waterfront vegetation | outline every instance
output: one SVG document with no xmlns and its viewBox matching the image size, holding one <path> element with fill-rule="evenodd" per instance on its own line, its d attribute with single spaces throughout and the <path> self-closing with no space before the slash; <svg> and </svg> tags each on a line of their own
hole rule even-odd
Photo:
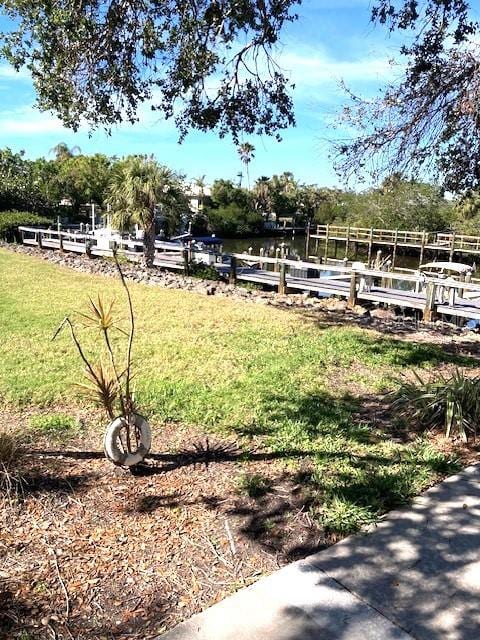
<svg viewBox="0 0 480 640">
<path fill-rule="evenodd" d="M 378 186 L 359 191 L 327 188 L 313 184 L 303 184 L 288 171 L 278 175 L 260 177 L 248 188 L 239 181 L 217 178 L 209 189 L 202 178 L 189 180 L 148 158 L 144 164 L 155 165 L 160 173 L 171 176 L 170 182 L 177 191 L 183 180 L 183 191 L 187 196 L 194 191 L 198 206 L 190 209 L 188 198 L 172 198 L 173 188 L 156 195 L 157 204 L 161 202 L 164 219 L 161 225 L 168 236 L 191 222 L 193 231 L 198 234 L 213 233 L 227 238 L 260 234 L 277 223 L 302 226 L 308 223 L 335 223 L 353 226 L 414 230 L 451 231 L 477 234 L 480 217 L 480 200 L 475 192 L 453 199 L 445 199 L 443 190 L 437 185 L 403 179 L 401 175 L 392 175 Z M 139 158 L 127 159 L 110 158 L 102 154 L 87 156 L 59 144 L 56 148 L 56 158 L 28 160 L 20 153 L 14 153 L 8 149 L 0 150 L 0 237 L 12 236 L 9 211 L 17 211 L 15 220 L 33 225 L 31 214 L 42 215 L 54 221 L 59 216 L 71 222 L 89 222 L 90 210 L 85 204 L 94 203 L 104 210 L 111 196 L 112 186 L 125 166 L 141 162 Z M 46 223 L 43 217 L 38 223 Z"/>
<path fill-rule="evenodd" d="M 310 318 L 275 308 L 132 284 L 132 295 L 137 314 L 136 398 L 155 426 L 157 447 L 162 447 L 162 425 L 177 424 L 179 431 L 190 426 L 226 438 L 233 438 L 243 453 L 235 465 L 235 473 L 242 474 L 242 461 L 248 464 L 252 451 L 265 451 L 282 461 L 284 473 L 300 479 L 308 495 L 305 499 L 312 517 L 333 534 L 346 534 L 402 503 L 457 467 L 455 452 L 439 450 L 435 440 L 427 437 L 392 438 L 395 425 L 362 410 L 365 403 L 378 402 L 384 392 L 395 387 L 398 376 L 411 367 L 428 371 L 441 367 L 475 364 L 469 356 L 451 355 L 440 346 L 399 340 L 346 324 L 331 324 L 327 317 Z M 74 413 L 82 406 L 74 384 L 79 381 L 79 363 L 67 337 L 51 342 L 52 332 L 65 315 L 78 307 L 80 302 L 108 287 L 109 295 L 121 299 L 120 285 L 114 281 L 75 272 L 3 250 L 0 254 L 0 323 L 2 327 L 0 397 L 5 407 L 56 414 L 58 405 Z M 65 441 L 79 429 L 61 429 L 61 419 L 33 419 L 34 429 L 48 435 L 61 430 Z M 102 424 L 87 425 L 99 444 L 102 434 Z M 85 332 L 87 348 L 93 349 L 94 337 Z"/>
</svg>

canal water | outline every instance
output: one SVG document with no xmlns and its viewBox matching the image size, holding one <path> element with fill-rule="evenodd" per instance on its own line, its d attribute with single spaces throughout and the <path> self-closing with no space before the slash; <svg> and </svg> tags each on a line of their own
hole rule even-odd
<svg viewBox="0 0 480 640">
<path fill-rule="evenodd" d="M 264 248 L 265 255 L 275 256 L 275 250 L 284 243 L 288 257 L 305 259 L 306 237 L 303 233 L 294 235 L 269 237 L 254 237 L 238 239 L 223 239 L 223 250 L 228 253 L 246 253 L 252 247 L 252 255 L 259 255 L 260 248 Z M 396 261 L 396 267 L 417 269 L 419 265 L 419 255 L 403 255 L 398 251 Z M 328 257 L 342 260 L 345 256 L 345 244 L 339 242 L 336 257 L 334 253 L 334 242 L 330 242 Z M 320 241 L 318 255 L 316 251 L 315 240 L 310 240 L 309 255 L 324 256 L 324 243 Z M 366 261 L 367 257 L 367 250 L 360 245 L 357 260 Z M 388 247 L 383 247 L 382 252 L 382 258 L 386 258 L 389 254 Z M 434 257 L 427 254 L 424 258 L 424 262 L 432 261 Z M 350 260 L 354 259 L 354 252 L 352 247 L 348 256 Z M 372 258 L 376 255 L 374 251 Z"/>
</svg>

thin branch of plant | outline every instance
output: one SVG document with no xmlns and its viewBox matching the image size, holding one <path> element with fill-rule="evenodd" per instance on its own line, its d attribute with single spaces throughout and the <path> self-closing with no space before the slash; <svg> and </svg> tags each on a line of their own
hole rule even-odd
<svg viewBox="0 0 480 640">
<path fill-rule="evenodd" d="M 126 332 L 118 326 L 113 313 L 113 307 L 115 299 L 106 304 L 100 294 L 96 301 L 89 297 L 89 313 L 77 312 L 84 326 L 99 328 L 102 336 L 109 363 L 107 367 L 101 360 L 95 363 L 89 358 L 77 334 L 74 322 L 67 315 L 54 333 L 52 340 L 56 339 L 64 328 L 68 326 L 72 340 L 81 359 L 85 366 L 85 375 L 87 379 L 87 384 L 77 385 L 87 397 L 104 408 L 111 420 L 115 418 L 117 404 L 122 416 L 126 417 L 129 424 L 130 417 L 134 411 L 134 401 L 131 389 L 131 380 L 132 350 L 135 325 L 133 306 L 130 293 L 116 255 L 114 257 L 116 267 L 123 287 L 126 293 L 129 312 L 129 331 Z M 121 369 L 118 364 L 118 357 L 113 347 L 110 334 L 115 329 L 128 337 L 125 359 L 125 369 Z M 130 434 L 127 428 L 127 448 L 130 448 Z"/>
</svg>

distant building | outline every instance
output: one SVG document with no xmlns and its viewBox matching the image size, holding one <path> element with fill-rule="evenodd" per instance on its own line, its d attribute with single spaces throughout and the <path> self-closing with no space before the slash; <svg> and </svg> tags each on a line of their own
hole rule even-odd
<svg viewBox="0 0 480 640">
<path fill-rule="evenodd" d="M 203 186 L 193 182 L 187 187 L 186 194 L 190 204 L 190 208 L 193 214 L 198 214 L 202 211 L 204 207 L 205 199 L 210 198 L 211 196 L 211 188 L 208 184 Z"/>
</svg>

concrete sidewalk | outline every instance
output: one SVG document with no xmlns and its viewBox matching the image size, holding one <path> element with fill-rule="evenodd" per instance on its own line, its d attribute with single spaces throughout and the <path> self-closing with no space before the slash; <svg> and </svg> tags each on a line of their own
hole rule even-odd
<svg viewBox="0 0 480 640">
<path fill-rule="evenodd" d="M 288 566 L 194 617 L 161 636 L 162 640 L 405 640 L 480 640 L 480 465 L 475 465 L 437 485 L 415 500 L 411 507 L 393 512 L 370 532 L 351 537 L 317 554 Z"/>
</svg>

